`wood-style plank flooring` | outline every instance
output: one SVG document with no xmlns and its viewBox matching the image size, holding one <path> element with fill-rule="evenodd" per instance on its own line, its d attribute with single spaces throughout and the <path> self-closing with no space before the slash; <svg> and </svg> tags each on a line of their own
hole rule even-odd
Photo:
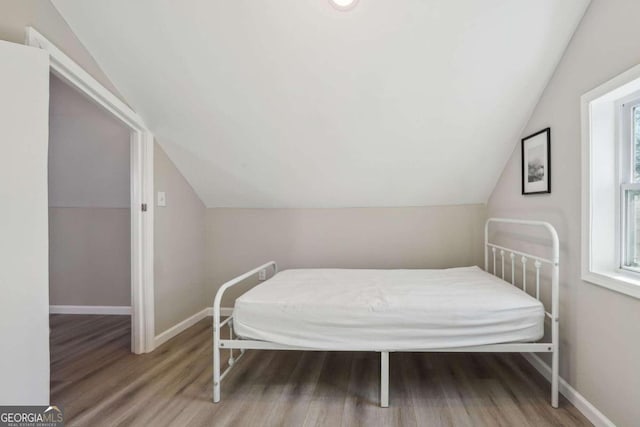
<svg viewBox="0 0 640 427">
<path fill-rule="evenodd" d="M 51 402 L 63 406 L 67 425 L 90 426 L 128 425 L 135 426 L 353 426 L 582 426 L 591 424 L 563 397 L 558 410 L 549 406 L 549 384 L 519 355 L 497 354 L 453 354 L 391 353 L 390 384 L 390 408 L 379 408 L 379 355 L 375 353 L 268 351 L 248 351 L 222 384 L 222 403 L 212 404 L 212 331 L 210 318 L 200 322 L 149 354 L 137 356 L 130 353 L 130 318 L 125 316 L 51 315 Z"/>
</svg>

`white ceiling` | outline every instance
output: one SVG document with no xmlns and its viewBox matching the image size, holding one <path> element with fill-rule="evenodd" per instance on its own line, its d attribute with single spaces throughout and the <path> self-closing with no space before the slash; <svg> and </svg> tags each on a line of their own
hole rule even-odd
<svg viewBox="0 0 640 427">
<path fill-rule="evenodd" d="M 130 104 L 143 117 L 169 155 L 209 207 L 309 207 L 416 206 L 486 202 L 528 118 L 590 0 L 363 0 L 350 12 L 338 12 L 325 0 L 232 1 L 224 0 L 113 0 L 100 2 L 53 0 L 54 4 Z"/>
</svg>

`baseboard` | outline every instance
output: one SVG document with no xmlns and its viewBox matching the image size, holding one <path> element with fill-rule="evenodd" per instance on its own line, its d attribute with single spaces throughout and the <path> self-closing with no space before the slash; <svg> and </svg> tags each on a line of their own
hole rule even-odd
<svg viewBox="0 0 640 427">
<path fill-rule="evenodd" d="M 566 398 L 592 423 L 597 427 L 615 427 L 615 424 L 610 420 L 584 397 L 567 382 L 563 378 L 559 378 L 559 392 Z M 532 353 L 522 353 L 525 359 L 540 373 L 549 381 L 551 381 L 551 368 L 538 356 Z"/>
<path fill-rule="evenodd" d="M 201 320 L 209 316 L 209 307 L 202 310 L 161 333 L 154 338 L 154 344 L 156 348 L 177 335 L 195 324 Z"/>
<path fill-rule="evenodd" d="M 101 306 L 79 305 L 49 305 L 49 314 L 80 314 L 103 315 L 131 315 L 132 311 L 131 306 Z"/>
<path fill-rule="evenodd" d="M 156 348 L 177 335 L 195 324 L 204 318 L 213 316 L 213 307 L 208 307 L 182 321 L 158 335 L 154 339 L 154 348 Z M 226 317 L 231 315 L 233 311 L 233 308 L 223 307 L 221 310 L 221 315 Z"/>
</svg>

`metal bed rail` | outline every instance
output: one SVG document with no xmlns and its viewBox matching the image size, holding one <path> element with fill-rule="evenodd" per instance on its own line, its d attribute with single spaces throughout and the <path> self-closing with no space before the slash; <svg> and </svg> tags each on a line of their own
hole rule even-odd
<svg viewBox="0 0 640 427">
<path fill-rule="evenodd" d="M 220 335 L 221 329 L 225 324 L 229 324 L 230 336 L 230 341 L 233 341 L 233 317 L 232 313 L 226 320 L 221 321 L 221 313 L 220 306 L 224 292 L 229 288 L 240 283 L 264 270 L 271 268 L 273 269 L 273 274 L 277 274 L 277 265 L 275 261 L 270 261 L 223 284 L 217 292 L 213 304 L 213 389 L 213 398 L 214 402 L 220 402 L 220 387 L 222 379 L 227 375 L 237 360 L 244 355 L 245 348 L 240 348 L 240 354 L 237 359 L 234 357 L 233 348 L 229 348 L 230 352 L 230 356 L 228 360 L 228 366 L 222 374 L 220 371 L 220 349 L 222 348 Z"/>
</svg>

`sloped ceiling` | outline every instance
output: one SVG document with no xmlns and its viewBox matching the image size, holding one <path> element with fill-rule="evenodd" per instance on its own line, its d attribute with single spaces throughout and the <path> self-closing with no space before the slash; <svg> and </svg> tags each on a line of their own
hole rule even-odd
<svg viewBox="0 0 640 427">
<path fill-rule="evenodd" d="M 144 119 L 177 166 L 209 207 L 317 207 L 416 206 L 486 202 L 520 134 L 590 0 L 360 0 L 354 11 L 338 12 L 325 0 L 230 1 L 226 0 L 117 0 L 101 1 L 53 0 L 57 8 L 127 100 Z"/>
</svg>

